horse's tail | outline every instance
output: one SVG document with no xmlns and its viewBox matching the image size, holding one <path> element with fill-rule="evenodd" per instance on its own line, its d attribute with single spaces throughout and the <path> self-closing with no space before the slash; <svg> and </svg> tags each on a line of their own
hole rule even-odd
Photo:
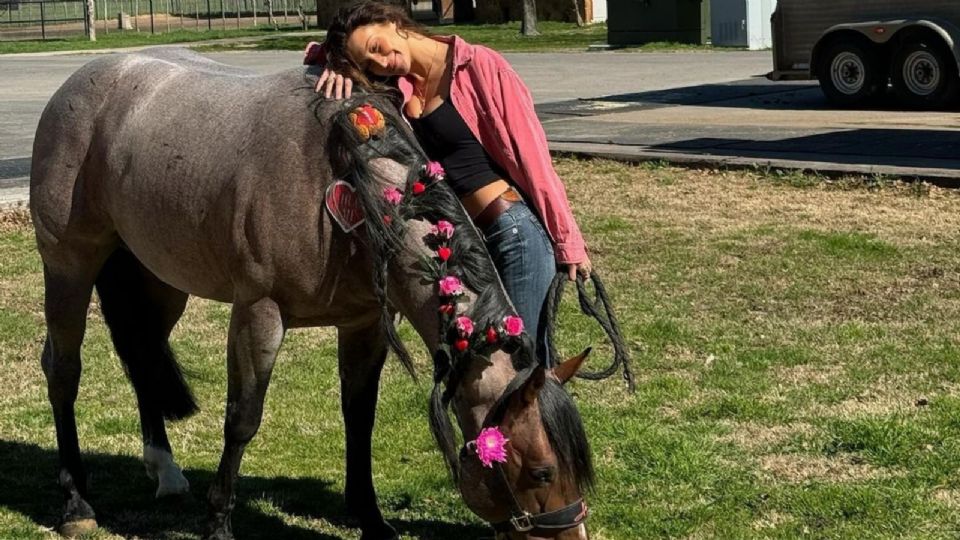
<svg viewBox="0 0 960 540">
<path fill-rule="evenodd" d="M 169 333 L 182 311 L 185 295 L 160 282 L 126 249 L 120 248 L 110 256 L 97 277 L 96 285 L 104 318 L 110 330 L 114 345 L 138 397 L 140 409 L 158 409 L 166 419 L 183 419 L 196 412 L 198 408 L 168 342 Z"/>
</svg>

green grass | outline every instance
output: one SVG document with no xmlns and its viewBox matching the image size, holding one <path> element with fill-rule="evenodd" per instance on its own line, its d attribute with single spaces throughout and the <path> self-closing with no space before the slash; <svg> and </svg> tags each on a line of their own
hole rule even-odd
<svg viewBox="0 0 960 540">
<path fill-rule="evenodd" d="M 524 37 L 519 32 L 519 23 L 470 25 L 466 24 L 431 26 L 426 29 L 430 32 L 439 35 L 457 34 L 470 43 L 481 44 L 502 52 L 533 52 L 579 50 L 585 50 L 590 44 L 606 42 L 607 31 L 605 24 L 594 24 L 578 27 L 572 23 L 543 21 L 538 24 L 540 36 Z M 302 37 L 285 36 L 261 40 L 253 46 L 249 44 L 218 44 L 204 45 L 197 47 L 203 51 L 217 51 L 241 48 L 259 50 L 303 50 L 305 41 Z"/>
<path fill-rule="evenodd" d="M 206 31 L 205 25 L 202 31 L 186 30 L 176 30 L 166 33 L 150 34 L 149 27 L 138 32 L 129 30 L 122 32 L 112 31 L 105 34 L 98 25 L 97 41 L 91 42 L 83 35 L 43 40 L 0 41 L 0 54 L 81 50 L 90 50 L 183 43 L 248 36 L 266 36 L 280 32 L 286 32 L 299 29 L 293 26 L 276 30 L 265 25 L 255 28 Z M 200 24 L 206 25 L 205 21 Z"/>
<path fill-rule="evenodd" d="M 701 538 L 954 539 L 960 536 L 960 322 L 960 193 L 867 178 L 834 180 L 778 173 L 696 170 L 566 159 L 556 161 L 597 265 L 616 306 L 639 380 L 636 395 L 627 395 L 618 381 L 571 383 L 594 449 L 599 485 L 589 497 L 593 539 Z M 203 496 L 219 461 L 225 389 L 223 351 L 229 307 L 193 299 L 172 341 L 192 382 L 203 411 L 169 428 L 175 452 L 193 486 L 193 498 L 157 504 L 139 461 L 140 441 L 134 400 L 96 308 L 91 310 L 84 350 L 84 372 L 77 406 L 78 424 L 102 531 L 94 537 L 201 538 L 204 519 Z M 276 368 L 262 427 L 244 456 L 234 528 L 242 538 L 355 538 L 341 501 L 343 443 L 333 331 L 314 329 L 290 331 Z M 54 434 L 38 359 L 42 342 L 42 281 L 29 223 L 0 219 L 0 477 L 0 537 L 47 538 L 59 515 Z M 486 534 L 449 483 L 426 426 L 427 385 L 414 385 L 393 360 L 384 375 L 374 443 L 375 480 L 386 516 L 408 538 L 474 538 Z M 593 368 L 610 358 L 600 330 L 582 319 L 569 297 L 561 309 L 559 349 L 569 355 L 590 344 L 597 345 Z M 413 345 L 421 372 L 430 365 L 412 330 L 404 324 L 400 334 Z"/>
</svg>

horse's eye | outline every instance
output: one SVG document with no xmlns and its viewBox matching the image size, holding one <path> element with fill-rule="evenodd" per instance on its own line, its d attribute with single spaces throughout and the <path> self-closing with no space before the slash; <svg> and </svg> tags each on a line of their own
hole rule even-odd
<svg viewBox="0 0 960 540">
<path fill-rule="evenodd" d="M 530 471 L 531 476 L 536 482 L 544 484 L 548 484 L 552 482 L 554 478 L 554 467 L 543 467 L 541 468 L 537 468 Z"/>
</svg>

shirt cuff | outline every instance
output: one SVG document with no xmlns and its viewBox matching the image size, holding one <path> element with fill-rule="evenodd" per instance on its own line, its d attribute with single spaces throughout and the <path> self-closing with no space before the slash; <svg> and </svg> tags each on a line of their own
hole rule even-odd
<svg viewBox="0 0 960 540">
<path fill-rule="evenodd" d="M 579 242 L 567 242 L 563 243 L 555 244 L 555 257 L 558 264 L 577 264 L 585 261 L 587 257 L 585 245 Z"/>
</svg>

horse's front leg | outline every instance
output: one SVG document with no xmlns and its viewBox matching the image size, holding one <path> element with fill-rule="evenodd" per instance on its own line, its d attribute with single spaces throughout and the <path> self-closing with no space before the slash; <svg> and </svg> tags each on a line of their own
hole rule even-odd
<svg viewBox="0 0 960 540">
<path fill-rule="evenodd" d="M 228 392 L 224 431 L 224 449 L 216 476 L 208 494 L 210 539 L 223 540 L 232 538 L 230 516 L 234 503 L 234 486 L 246 445 L 256 433 L 261 422 L 264 399 L 276 357 L 284 335 L 284 328 L 279 309 L 275 302 L 266 298 L 250 303 L 238 303 L 233 306 L 228 341 Z"/>
<path fill-rule="evenodd" d="M 397 538 L 397 533 L 384 519 L 379 508 L 373 484 L 371 464 L 371 441 L 381 372 L 387 353 L 386 340 L 378 320 L 365 328 L 338 329 L 338 353 L 341 384 L 341 400 L 346 436 L 346 481 L 345 496 L 348 510 L 358 521 L 362 531 L 361 540 L 383 540 Z"/>
</svg>

